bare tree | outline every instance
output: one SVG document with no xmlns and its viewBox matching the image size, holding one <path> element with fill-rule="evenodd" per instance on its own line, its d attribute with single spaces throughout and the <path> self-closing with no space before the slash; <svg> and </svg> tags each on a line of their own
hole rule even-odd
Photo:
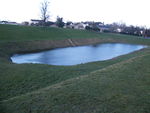
<svg viewBox="0 0 150 113">
<path fill-rule="evenodd" d="M 43 22 L 43 24 L 45 24 L 49 18 L 50 17 L 48 13 L 50 12 L 48 12 L 49 2 L 46 0 L 44 0 L 41 4 L 41 18 Z"/>
</svg>

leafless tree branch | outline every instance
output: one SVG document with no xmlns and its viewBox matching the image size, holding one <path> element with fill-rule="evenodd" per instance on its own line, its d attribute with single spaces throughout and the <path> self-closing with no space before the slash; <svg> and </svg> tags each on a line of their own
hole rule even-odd
<svg viewBox="0 0 150 113">
<path fill-rule="evenodd" d="M 50 12 L 48 12 L 49 2 L 45 0 L 45 2 L 44 0 L 41 4 L 41 18 L 43 22 L 43 23 L 47 23 L 46 22 L 49 18 L 50 17 L 48 13 Z"/>
</svg>

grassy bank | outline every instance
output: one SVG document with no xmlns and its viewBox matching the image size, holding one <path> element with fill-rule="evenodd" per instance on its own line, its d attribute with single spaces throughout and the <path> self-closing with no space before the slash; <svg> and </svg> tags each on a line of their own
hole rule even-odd
<svg viewBox="0 0 150 113">
<path fill-rule="evenodd" d="M 47 112 L 52 113 L 67 113 L 65 112 L 72 113 L 99 113 L 103 112 L 108 113 L 149 113 L 150 109 L 149 107 L 150 103 L 149 101 L 150 97 L 149 93 L 150 89 L 149 87 L 150 83 L 149 76 L 150 71 L 149 68 L 150 64 L 149 62 L 150 54 L 145 54 L 145 55 L 138 57 L 133 58 L 116 64 L 106 67 L 104 69 L 96 71 L 87 75 L 76 78 L 71 79 L 49 86 L 45 88 L 41 89 L 10 99 L 2 102 L 5 107 L 7 112 L 30 113 L 30 111 L 33 113 L 43 113 Z"/>
<path fill-rule="evenodd" d="M 6 41 L 15 41 L 13 40 L 17 41 L 34 40 L 54 40 L 58 39 L 75 38 L 89 38 L 93 37 L 93 38 L 98 36 L 98 34 L 94 33 L 81 30 L 66 29 L 58 28 L 42 27 L 37 27 L 31 26 L 33 27 L 25 26 L 16 26 L 4 25 L 0 25 L 1 40 Z"/>
<path fill-rule="evenodd" d="M 107 113 L 146 113 L 150 112 L 149 104 L 150 96 L 150 87 L 149 89 L 150 81 L 150 48 L 145 49 L 126 55 L 121 56 L 110 60 L 65 67 L 66 66 L 56 66 L 36 64 L 14 64 L 9 61 L 9 56 L 13 53 L 18 52 L 35 51 L 55 48 L 56 47 L 73 46 L 68 43 L 67 38 L 71 39 L 77 45 L 82 45 L 96 41 L 93 43 L 100 42 L 100 43 L 107 42 L 117 42 L 139 44 L 150 45 L 150 40 L 139 37 L 117 34 L 98 33 L 79 30 L 52 28 L 34 27 L 20 26 L 0 25 L 0 82 L 0 104 L 0 108 L 1 112 L 6 113 L 66 113 L 98 113 L 102 112 Z M 87 40 L 86 43 L 82 40 Z"/>
<path fill-rule="evenodd" d="M 124 35 L 116 34 L 118 35 L 111 33 L 109 34 L 105 33 L 101 33 L 101 35 L 98 34 L 100 33 L 85 31 L 87 30 L 79 30 L 69 29 L 55 28 L 45 27 L 23 26 L 1 25 L 0 26 L 0 40 L 3 41 L 21 41 L 38 40 L 61 40 L 71 38 L 127 38 L 131 37 L 133 38 L 137 38 L 136 36 L 132 36 Z"/>
</svg>

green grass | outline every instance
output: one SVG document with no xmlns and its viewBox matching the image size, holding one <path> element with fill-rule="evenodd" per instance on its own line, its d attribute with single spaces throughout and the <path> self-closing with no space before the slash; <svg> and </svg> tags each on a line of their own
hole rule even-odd
<svg viewBox="0 0 150 113">
<path fill-rule="evenodd" d="M 60 28 L 41 27 L 36 27 L 20 26 L 16 26 L 4 25 L 0 25 L 0 32 L 1 40 L 7 41 L 9 40 L 10 42 L 10 40 L 14 41 L 14 40 L 18 41 L 31 40 L 47 40 L 52 39 L 50 40 L 58 39 L 75 38 L 86 38 L 84 37 L 89 38 L 92 36 L 96 37 L 99 35 L 95 33 L 94 33 L 81 30 L 64 29 Z"/>
<path fill-rule="evenodd" d="M 84 30 L 65 29 L 59 28 L 41 27 L 22 26 L 8 25 L 0 25 L 0 40 L 3 41 L 20 41 L 37 40 L 54 40 L 58 39 L 75 38 L 115 38 L 120 38 L 120 37 L 124 38 L 128 38 L 129 36 L 128 35 L 112 34 L 111 32 L 110 34 L 106 33 L 101 33 L 101 35 L 98 34 L 100 33 L 86 31 Z M 134 38 L 138 38 L 135 36 L 130 36 L 131 37 Z"/>
<path fill-rule="evenodd" d="M 22 26 L 0 25 L 0 111 L 3 113 L 149 113 L 150 111 L 150 69 L 150 48 L 145 49 L 129 54 L 118 57 L 110 60 L 97 62 L 89 63 L 73 66 L 56 66 L 37 64 L 14 64 L 9 61 L 9 56 L 13 53 L 21 51 L 35 51 L 41 49 L 45 49 L 44 45 L 45 41 L 52 40 L 63 40 L 69 38 L 73 39 L 86 38 L 97 38 L 102 40 L 102 42 L 118 42 L 138 44 L 150 45 L 150 40 L 139 37 L 118 34 L 87 32 L 89 31 L 66 29 L 54 28 L 32 27 Z"/>
<path fill-rule="evenodd" d="M 150 66 L 149 59 L 150 55 L 148 53 L 147 55 L 140 57 L 133 58 L 132 60 L 128 60 L 112 66 L 107 67 L 104 69 L 95 71 L 95 72 L 87 75 L 65 81 L 27 94 L 8 100 L 3 102 L 8 111 L 6 112 L 12 112 L 13 109 L 15 112 L 22 113 L 31 111 L 33 113 L 43 113 L 47 112 L 52 113 L 66 113 L 64 112 L 73 113 L 129 113 L 149 113 L 150 109 L 149 107 L 150 103 L 150 97 L 149 93 L 150 89 L 149 84 L 150 86 L 149 73 L 150 73 L 149 66 Z M 143 66 L 147 66 L 144 69 Z"/>
<path fill-rule="evenodd" d="M 2 99 L 6 99 L 26 93 L 32 91 L 51 85 L 55 84 L 68 79 L 80 76 L 82 75 L 83 76 L 87 74 L 96 70 L 104 68 L 115 63 L 120 62 L 129 58 L 131 58 L 139 54 L 141 54 L 141 52 L 139 53 L 140 52 L 136 53 L 127 56 L 127 55 L 120 57 L 119 58 L 106 61 L 90 63 L 74 66 L 64 67 L 66 66 L 53 66 L 33 64 L 19 64 L 21 65 L 15 64 L 1 64 L 1 75 L 0 79 L 1 83 L 1 92 L 0 96 Z M 147 52 L 147 50 L 144 51 L 143 54 Z M 8 71 L 3 71 L 6 70 Z"/>
</svg>

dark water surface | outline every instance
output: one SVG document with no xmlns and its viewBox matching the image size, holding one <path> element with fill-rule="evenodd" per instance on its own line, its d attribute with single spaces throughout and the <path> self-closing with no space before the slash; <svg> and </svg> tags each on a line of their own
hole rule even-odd
<svg viewBox="0 0 150 113">
<path fill-rule="evenodd" d="M 128 44 L 114 43 L 104 43 L 106 44 L 89 45 L 85 46 L 71 47 L 55 49 L 41 52 L 36 53 L 22 54 L 16 54 L 11 57 L 12 62 L 19 64 L 24 63 L 37 63 L 41 64 L 60 65 L 73 65 L 90 62 L 107 60 L 122 55 L 127 54 L 131 52 L 139 50 L 146 47 L 147 46 L 139 45 Z"/>
</svg>

